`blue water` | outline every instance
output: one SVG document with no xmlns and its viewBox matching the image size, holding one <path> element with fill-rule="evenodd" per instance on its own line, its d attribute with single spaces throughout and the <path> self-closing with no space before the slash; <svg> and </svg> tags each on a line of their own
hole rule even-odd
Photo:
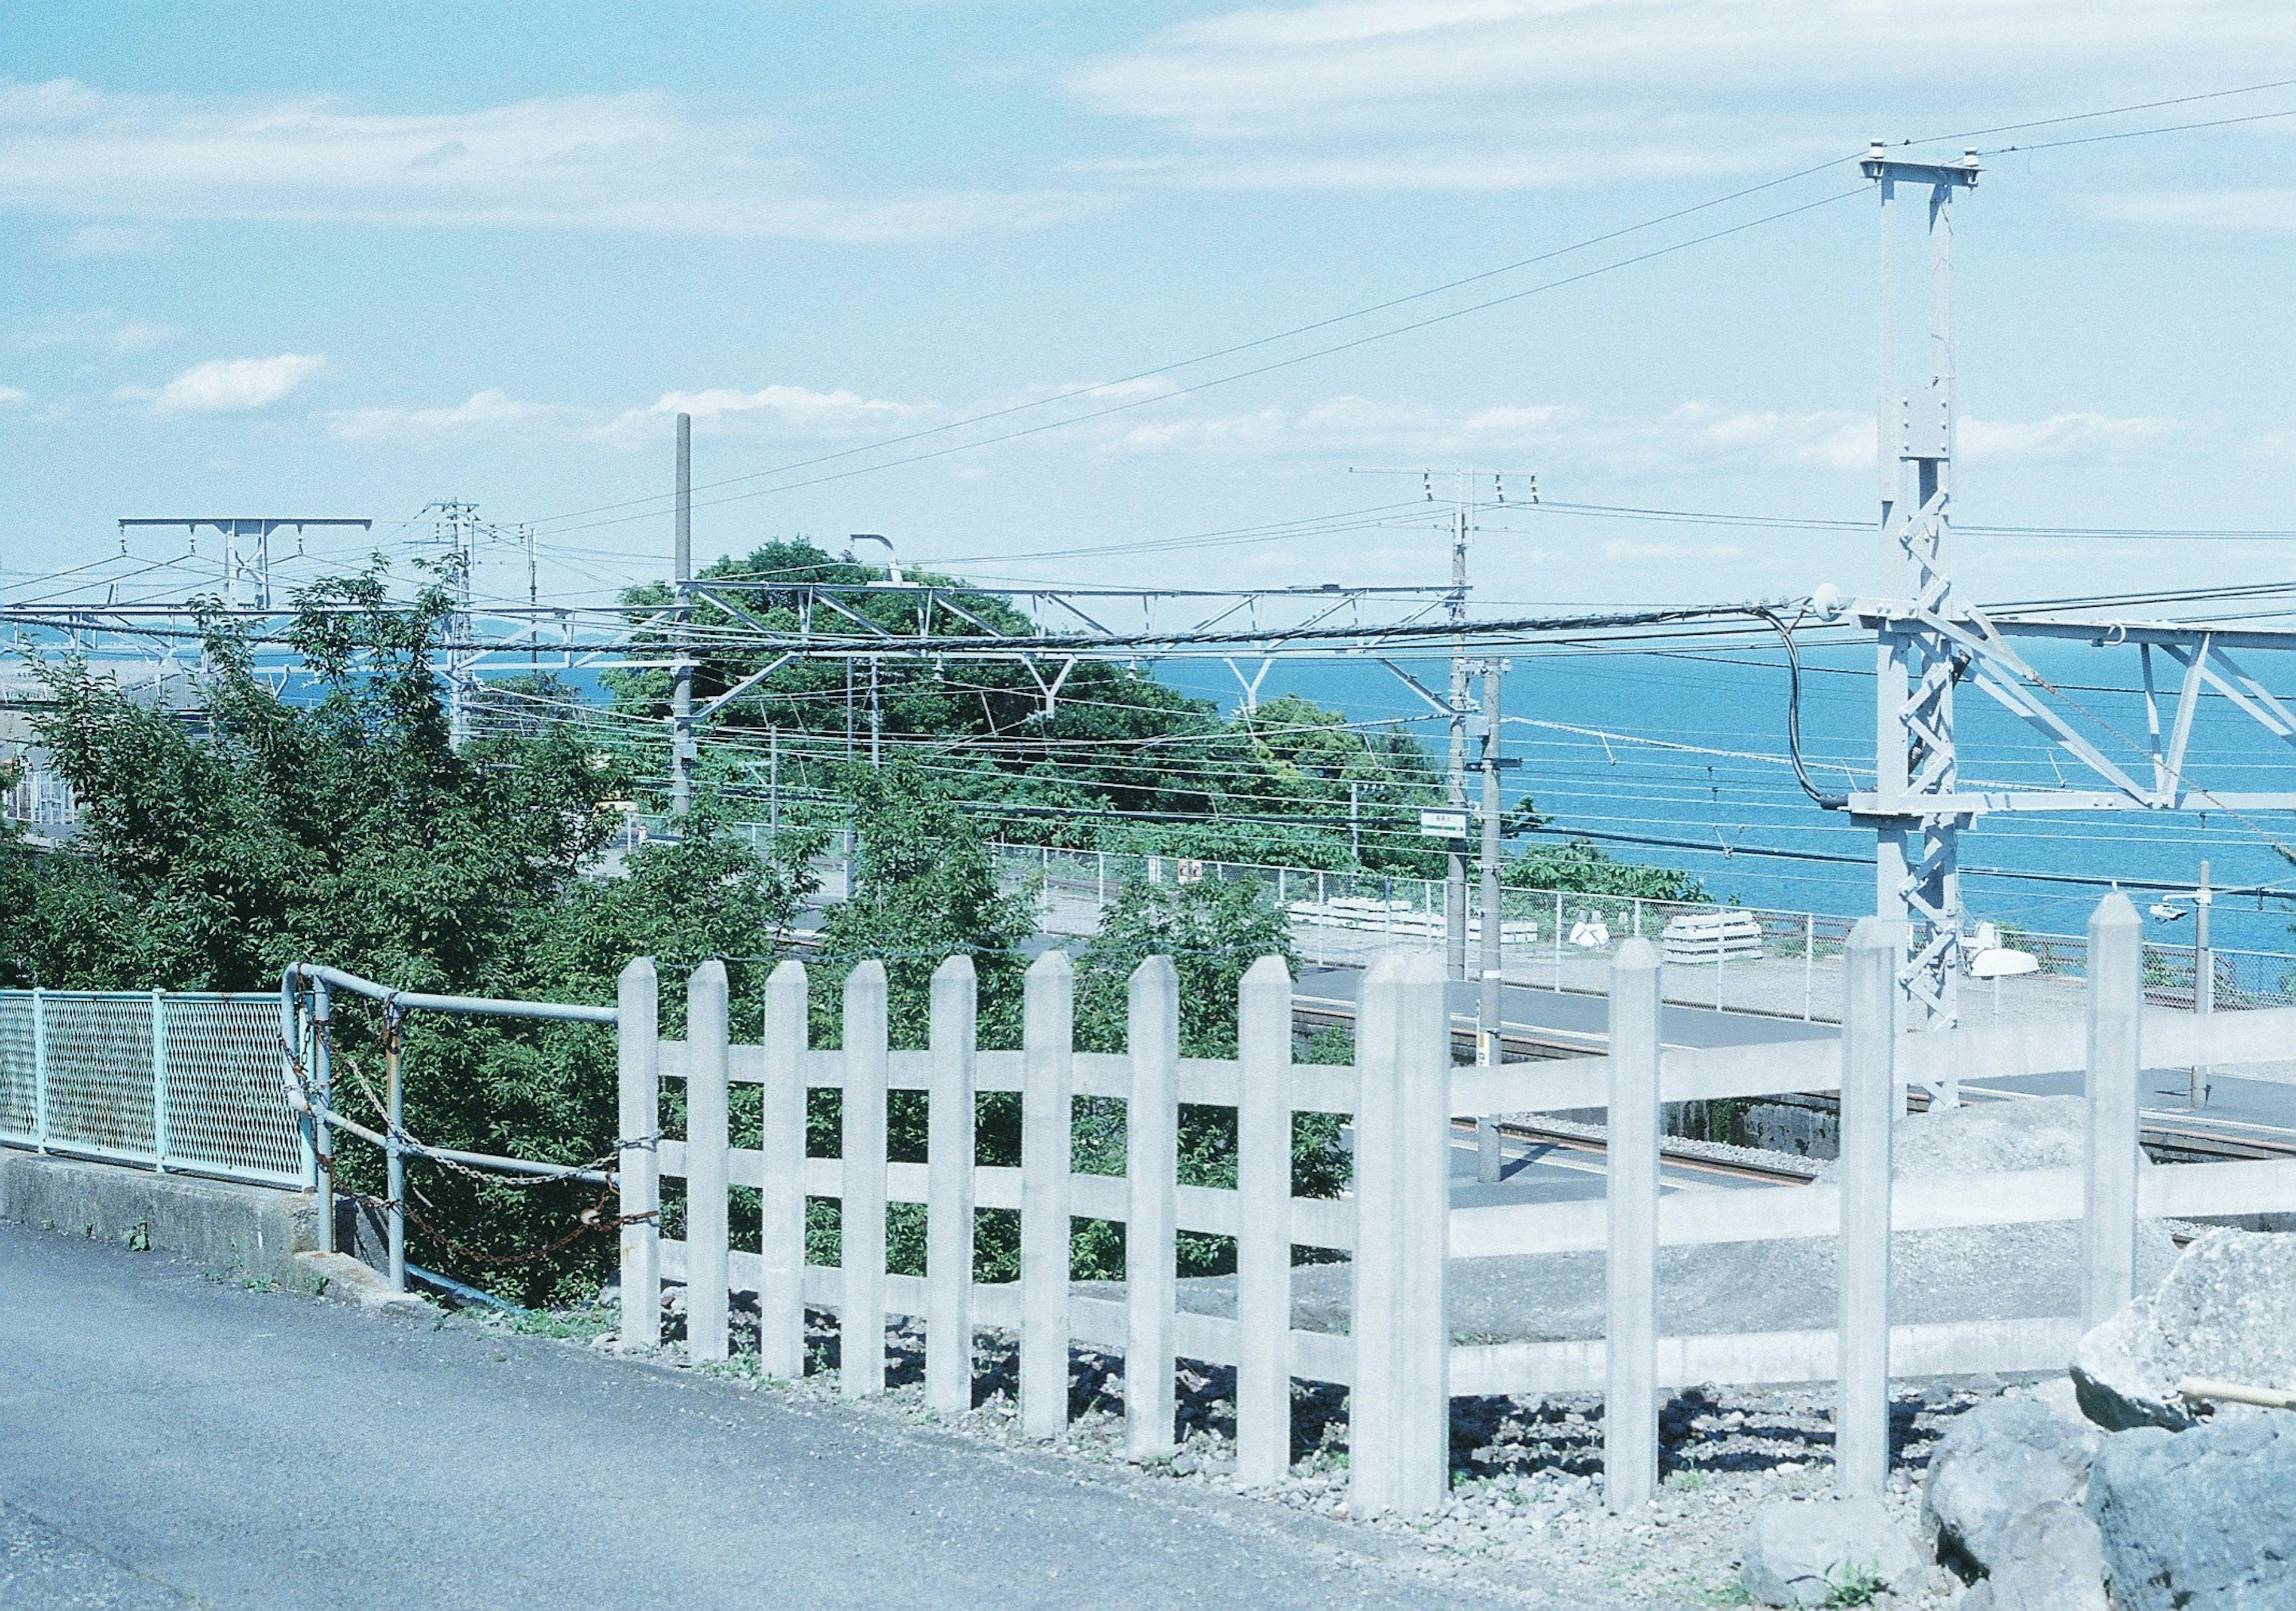
<svg viewBox="0 0 2296 1611">
<path fill-rule="evenodd" d="M 1728 754 L 1699 753 L 1506 723 L 1505 752 L 1525 763 L 1505 775 L 1509 803 L 1525 792 L 1557 828 L 1709 844 L 1696 851 L 1611 843 L 1611 855 L 1693 872 L 1714 896 L 1754 905 L 1853 915 L 1874 910 L 1873 834 L 1811 803 L 1780 761 L 1740 756 L 1784 757 L 1788 677 L 1774 649 L 1756 659 L 1726 650 L 1673 655 L 1539 651 L 1514 658 L 1502 693 L 1506 715 Z M 2221 810 L 2169 813 L 2127 811 L 1987 815 L 1961 838 L 1964 904 L 1973 917 L 2052 933 L 2079 933 L 2103 890 L 1986 875 L 1980 867 L 2127 880 L 2141 912 L 2163 896 L 2152 885 L 2189 889 L 2205 857 L 2216 887 L 2274 887 L 2296 895 L 2296 868 L 2273 845 L 2296 845 L 2296 812 L 2230 814 Z M 1870 782 L 1874 704 L 1871 648 L 1828 649 L 1804 655 L 1802 747 L 1821 791 L 1838 792 Z M 2106 756 L 2144 784 L 2152 780 L 2136 650 L 2044 643 L 2028 658 L 2081 712 L 2075 724 Z M 1972 684 L 1963 683 L 1956 702 L 1964 784 L 2105 786 Z M 2202 698 L 2185 776 L 2196 789 L 2296 790 L 2296 751 L 2218 696 Z M 1362 720 L 1423 717 L 1411 729 L 1439 756 L 1446 742 L 1441 722 L 1384 666 L 1357 661 L 1290 661 L 1270 668 L 1259 697 L 1292 691 Z M 2213 939 L 2221 947 L 2296 951 L 2290 903 L 2243 894 L 2216 902 Z M 1164 680 L 1234 708 L 1241 689 L 1224 666 L 1165 664 Z M 2149 939 L 2189 945 L 2192 924 L 2146 916 Z M 1857 857 L 1862 864 L 1759 858 L 1748 847 Z M 2164 724 L 2172 717 L 2177 666 L 2157 658 Z M 1447 662 L 1406 663 L 1423 683 L 1439 691 L 1448 681 Z M 2276 683 L 2276 656 L 2257 655 L 2248 668 Z"/>
</svg>

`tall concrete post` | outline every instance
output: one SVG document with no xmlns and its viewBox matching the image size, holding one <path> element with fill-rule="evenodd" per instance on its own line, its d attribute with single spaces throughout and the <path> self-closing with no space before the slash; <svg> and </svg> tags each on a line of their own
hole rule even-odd
<svg viewBox="0 0 2296 1611">
<path fill-rule="evenodd" d="M 2132 1300 L 2135 1289 L 2142 1001 L 2140 919 L 2126 895 L 2115 889 L 2098 904 L 2088 924 L 2088 1013 L 2084 1231 L 2083 1320 L 2091 1328 L 2112 1317 Z"/>
<path fill-rule="evenodd" d="M 942 1414 L 960 1414 L 972 1408 L 973 1329 L 972 1304 L 977 1032 L 977 977 L 972 959 L 962 954 L 950 956 L 938 968 L 931 980 L 928 1136 L 926 1395 L 928 1407 Z"/>
<path fill-rule="evenodd" d="M 1476 1063 L 1495 1067 L 1504 1062 L 1501 1048 L 1503 960 L 1503 924 L 1500 879 L 1501 838 L 1501 693 L 1505 661 L 1491 658 L 1481 664 L 1483 699 L 1481 751 L 1480 961 Z M 1498 1182 L 1503 1170 L 1500 1136 L 1496 1116 L 1483 1115 L 1477 1117 L 1478 1180 L 1485 1183 Z"/>
<path fill-rule="evenodd" d="M 1444 966 L 1431 955 L 1384 953 L 1363 981 L 1357 1051 L 1357 1237 L 1352 1318 L 1356 1374 L 1350 1394 L 1350 1506 L 1360 1514 L 1422 1515 L 1439 1507 L 1447 1496 L 1448 1468 L 1448 1365 L 1447 1263 L 1450 1055 Z"/>
<path fill-rule="evenodd" d="M 1073 1074 L 1073 963 L 1064 949 L 1048 950 L 1027 972 L 1024 1004 L 1020 1296 L 1022 1321 L 1018 1370 L 1023 1435 L 1037 1438 L 1055 1438 L 1064 1433 L 1068 1414 L 1070 1254 L 1070 1190 Z"/>
<path fill-rule="evenodd" d="M 1237 1476 L 1247 1484 L 1274 1484 L 1288 1472 L 1291 1457 L 1291 1239 L 1292 1109 L 1288 1088 L 1292 1059 L 1292 979 L 1280 956 L 1257 960 L 1245 975 L 1239 992 L 1239 1041 L 1237 1303 Z"/>
<path fill-rule="evenodd" d="M 1128 1217 L 1125 1235 L 1127 1321 L 1125 1398 L 1128 1458 L 1138 1462 L 1153 1459 L 1172 1450 L 1175 1433 L 1174 1315 L 1177 1304 L 1177 1128 L 1178 1060 L 1178 979 L 1169 957 L 1148 957 L 1134 970 L 1128 984 L 1128 1056 L 1132 1080 L 1126 1111 Z"/>
<path fill-rule="evenodd" d="M 658 1134 L 660 1131 L 658 1061 L 659 980 L 651 958 L 637 958 L 626 966 L 618 980 L 619 1196 L 623 1223 L 619 1232 L 620 1318 L 618 1344 L 622 1352 L 653 1349 L 660 1341 Z"/>
<path fill-rule="evenodd" d="M 1889 1458 L 1890 1306 L 1893 1118 L 1899 1098 L 1895 1069 L 1898 966 L 1904 945 L 1902 925 L 1868 917 L 1856 923 L 1846 947 L 1838 1182 L 1841 1202 L 1838 1262 L 1837 1400 L 1834 1416 L 1836 1483 L 1842 1493 L 1879 1496 L 1886 1483 Z"/>
<path fill-rule="evenodd" d="M 691 418 L 682 412 L 676 416 L 676 500 L 672 630 L 671 747 L 671 815 L 685 816 L 691 806 L 691 768 L 695 753 L 692 720 L 692 698 L 694 666 L 691 648 L 691 624 L 693 570 L 691 533 Z"/>
<path fill-rule="evenodd" d="M 840 1153 L 841 1393 L 847 1399 L 874 1395 L 885 1387 L 888 1034 L 888 984 L 883 962 L 872 958 L 850 970 L 843 985 L 843 1089 Z"/>
<path fill-rule="evenodd" d="M 1604 1446 L 1606 1502 L 1614 1513 L 1646 1506 L 1655 1491 L 1659 1457 L 1656 1367 L 1658 1225 L 1660 1108 L 1660 959 L 1652 943 L 1636 937 L 1622 945 L 1613 963 L 1610 1002 L 1611 1069 L 1608 1113 Z"/>
<path fill-rule="evenodd" d="M 724 1361 L 728 1355 L 728 1176 L 729 1112 L 728 984 L 724 962 L 712 959 L 693 970 L 688 981 L 686 1180 L 687 1358 L 695 1362 Z"/>
<path fill-rule="evenodd" d="M 759 1318 L 759 1369 L 762 1374 L 793 1381 L 804 1377 L 806 1363 L 806 1315 L 804 1294 L 808 1093 L 805 1064 L 809 1041 L 808 978 L 803 964 L 791 959 L 779 964 L 767 981 L 764 1007 L 760 1141 L 763 1180 L 760 1196 Z"/>
</svg>

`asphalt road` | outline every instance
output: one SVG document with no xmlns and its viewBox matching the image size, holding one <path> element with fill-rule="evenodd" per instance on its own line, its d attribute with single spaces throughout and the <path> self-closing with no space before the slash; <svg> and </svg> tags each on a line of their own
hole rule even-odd
<svg viewBox="0 0 2296 1611">
<path fill-rule="evenodd" d="M 250 1291 L 160 1257 L 0 1225 L 0 1602 L 15 1611 L 62 1607 L 500 1608 L 1037 1607 L 1463 1607 L 1491 1602 L 1460 1583 L 1414 1579 L 1389 1565 L 1398 1549 L 1333 1523 L 1082 1462 L 1000 1450 L 865 1412 L 597 1356 L 572 1346 L 456 1322 L 396 1320 L 282 1293 Z"/>
</svg>

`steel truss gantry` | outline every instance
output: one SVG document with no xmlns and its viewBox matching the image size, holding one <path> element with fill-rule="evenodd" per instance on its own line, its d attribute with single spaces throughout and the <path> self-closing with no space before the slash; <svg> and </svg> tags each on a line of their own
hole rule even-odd
<svg viewBox="0 0 2296 1611">
<path fill-rule="evenodd" d="M 2276 737 L 2296 746 L 2296 714 L 2234 658 L 2236 652 L 2296 650 L 2296 631 L 1988 612 L 1956 596 L 1948 555 L 1955 444 L 1951 204 L 1955 192 L 1974 186 L 1979 170 L 1974 151 L 1950 164 L 1906 162 L 1889 158 L 1878 144 L 1861 162 L 1882 198 L 1882 395 L 1878 419 L 1882 561 L 1879 596 L 1842 601 L 1828 590 L 1813 601 L 1822 619 L 1855 618 L 1876 643 L 1876 741 L 1874 787 L 1836 801 L 1876 834 L 1876 914 L 1904 923 L 1906 941 L 1898 978 L 1908 1027 L 1955 1025 L 1965 922 L 1957 859 L 1959 833 L 1987 813 L 2104 810 L 2296 810 L 2296 791 L 2219 791 L 2191 780 L 2195 710 L 2202 694 L 2212 690 Z M 2093 734 L 2103 724 L 2038 672 L 2013 645 L 2018 638 L 2136 648 L 2148 722 L 2144 741 L 2124 734 L 2125 763 Z M 1955 691 L 1967 683 L 2043 734 L 2054 754 L 2073 762 L 2096 786 L 2039 788 L 1964 782 L 1956 736 Z M 1930 380 L 1917 394 L 1898 391 L 1894 346 L 1896 193 L 1899 185 L 1926 190 L 1931 296 Z M 1954 1100 L 1949 1083 L 1937 1095 Z"/>
</svg>

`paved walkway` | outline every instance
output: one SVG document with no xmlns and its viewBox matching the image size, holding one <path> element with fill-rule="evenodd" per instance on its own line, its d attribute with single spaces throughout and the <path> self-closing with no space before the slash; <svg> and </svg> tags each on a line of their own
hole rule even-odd
<svg viewBox="0 0 2296 1611">
<path fill-rule="evenodd" d="M 0 1225 L 0 1602 L 14 1611 L 70 1607 L 495 1608 L 1043 1607 L 1464 1607 L 1489 1602 L 1457 1584 L 1421 1582 L 1352 1550 L 1360 1535 L 1336 1525 L 1115 1470 L 994 1449 L 863 1413 L 611 1360 L 463 1323 L 395 1321 L 284 1294 L 249 1291 L 153 1255 Z"/>
</svg>

